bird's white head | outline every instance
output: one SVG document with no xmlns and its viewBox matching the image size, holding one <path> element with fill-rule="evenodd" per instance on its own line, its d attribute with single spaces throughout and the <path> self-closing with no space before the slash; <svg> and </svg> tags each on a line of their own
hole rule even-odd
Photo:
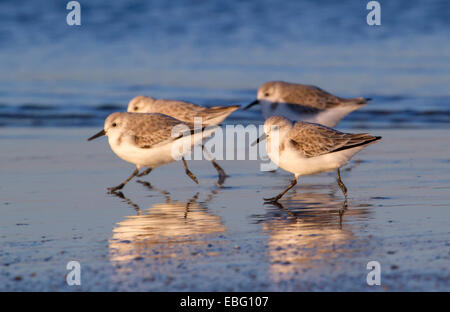
<svg viewBox="0 0 450 312">
<path fill-rule="evenodd" d="M 281 81 L 269 81 L 260 86 L 257 92 L 257 99 L 252 102 L 243 108 L 243 110 L 246 110 L 253 106 L 264 103 L 276 103 L 281 101 L 281 91 L 282 87 L 287 83 L 285 83 Z"/>
<path fill-rule="evenodd" d="M 152 112 L 152 104 L 157 100 L 153 98 L 145 96 L 137 96 L 130 100 L 130 101 L 128 105 L 127 112 L 142 113 L 148 113 Z"/>
<path fill-rule="evenodd" d="M 264 134 L 259 137 L 255 142 L 251 144 L 253 146 L 266 139 L 270 141 L 275 140 L 275 142 L 279 142 L 282 140 L 292 127 L 292 122 L 288 119 L 281 116 L 274 116 L 267 119 L 264 124 Z"/>
<path fill-rule="evenodd" d="M 104 127 L 105 135 L 111 137 L 116 135 L 120 135 L 126 127 L 128 120 L 129 115 L 133 114 L 117 112 L 108 116 L 105 121 Z"/>
<path fill-rule="evenodd" d="M 122 133 L 126 126 L 130 113 L 125 113 L 117 112 L 108 116 L 105 121 L 104 125 L 104 129 L 99 132 L 88 139 L 88 141 L 90 141 L 101 136 L 105 135 L 111 138 L 111 137 L 118 136 Z"/>
<path fill-rule="evenodd" d="M 278 135 L 281 137 L 283 136 L 291 129 L 292 125 L 292 121 L 291 121 L 284 117 L 280 116 L 274 116 L 267 119 L 264 124 L 264 131 L 267 137 L 270 137 L 273 131 L 278 131 Z"/>
<path fill-rule="evenodd" d="M 281 90 L 283 83 L 284 82 L 278 81 L 271 81 L 265 83 L 259 87 L 257 94 L 257 100 L 260 101 L 275 102 L 279 102 L 281 98 Z"/>
</svg>

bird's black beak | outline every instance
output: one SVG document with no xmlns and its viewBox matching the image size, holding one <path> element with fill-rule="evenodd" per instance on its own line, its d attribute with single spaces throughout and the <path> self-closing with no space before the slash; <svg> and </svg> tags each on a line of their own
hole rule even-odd
<svg viewBox="0 0 450 312">
<path fill-rule="evenodd" d="M 259 100 L 254 100 L 254 101 L 250 103 L 250 104 L 243 108 L 243 110 L 246 110 L 255 105 L 259 104 Z"/>
<path fill-rule="evenodd" d="M 88 137 L 88 141 L 90 141 L 101 136 L 106 135 L 106 134 L 105 130 L 101 130 L 101 131 L 89 138 Z"/>
<path fill-rule="evenodd" d="M 259 143 L 267 138 L 267 136 L 265 133 L 261 135 L 256 141 L 251 144 L 252 147 Z"/>
</svg>

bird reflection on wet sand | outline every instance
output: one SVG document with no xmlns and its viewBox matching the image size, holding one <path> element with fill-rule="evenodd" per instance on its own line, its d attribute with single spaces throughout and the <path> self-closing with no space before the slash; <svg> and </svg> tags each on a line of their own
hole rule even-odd
<svg viewBox="0 0 450 312">
<path fill-rule="evenodd" d="M 112 262 L 124 264 L 136 260 L 169 261 L 174 259 L 181 260 L 190 259 L 200 256 L 212 256 L 220 252 L 218 246 L 224 243 L 224 239 L 221 235 L 227 230 L 223 224 L 221 218 L 208 211 L 206 203 L 213 199 L 215 190 L 210 192 L 203 201 L 199 201 L 199 192 L 186 201 L 173 201 L 169 192 L 160 191 L 166 198 L 166 202 L 154 204 L 150 208 L 142 210 L 139 206 L 120 192 L 112 193 L 136 210 L 137 215 L 129 216 L 117 224 L 113 230 L 113 235 L 109 242 L 110 258 Z M 140 183 L 149 188 L 155 190 L 150 184 L 141 181 Z M 217 248 L 209 248 L 213 245 Z"/>
<path fill-rule="evenodd" d="M 355 236 L 352 231 L 352 221 L 358 218 L 367 218 L 369 213 L 367 204 L 343 201 L 340 196 L 329 193 L 321 193 L 320 190 L 325 190 L 330 186 L 317 186 L 305 185 L 305 192 L 299 192 L 287 197 L 283 203 L 266 203 L 266 214 L 262 216 L 255 216 L 256 222 L 262 223 L 262 228 L 268 235 L 267 250 L 270 263 L 270 271 L 271 279 L 276 282 L 300 277 L 309 271 L 324 274 L 328 270 L 337 268 L 340 262 L 351 257 L 357 250 L 354 245 L 364 244 L 364 240 Z"/>
</svg>

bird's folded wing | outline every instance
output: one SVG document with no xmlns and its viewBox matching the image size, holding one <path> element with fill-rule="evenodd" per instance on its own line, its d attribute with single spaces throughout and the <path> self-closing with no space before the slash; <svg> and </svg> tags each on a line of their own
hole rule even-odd
<svg viewBox="0 0 450 312">
<path fill-rule="evenodd" d="M 296 122 L 289 133 L 290 143 L 301 153 L 306 157 L 314 157 L 347 149 L 367 144 L 380 138 L 365 133 L 357 134 L 351 134 L 345 133 L 323 126 L 316 124 L 301 122 Z"/>
<path fill-rule="evenodd" d="M 193 118 L 197 116 L 201 117 L 200 113 L 203 109 L 203 107 L 194 104 L 189 102 L 174 100 L 158 99 L 156 103 L 158 107 L 159 112 L 172 116 L 174 116 L 180 120 L 193 122 Z"/>
<path fill-rule="evenodd" d="M 183 123 L 180 121 L 171 117 L 161 114 L 138 114 L 143 117 L 137 119 L 133 124 L 128 134 L 134 138 L 134 144 L 141 148 L 151 148 L 157 145 L 171 142 L 182 136 L 184 132 L 190 132 L 192 127 L 191 125 Z"/>
<path fill-rule="evenodd" d="M 192 103 L 184 101 L 176 100 L 175 100 L 158 99 L 156 103 L 160 109 L 173 112 L 174 111 L 181 111 L 179 112 L 188 111 L 193 111 L 200 110 L 203 108 L 202 107 Z"/>
<path fill-rule="evenodd" d="M 340 104 L 341 99 L 315 86 L 299 85 L 288 86 L 288 92 L 283 97 L 284 102 L 294 104 L 298 104 L 317 109 L 322 110 L 334 107 Z"/>
</svg>

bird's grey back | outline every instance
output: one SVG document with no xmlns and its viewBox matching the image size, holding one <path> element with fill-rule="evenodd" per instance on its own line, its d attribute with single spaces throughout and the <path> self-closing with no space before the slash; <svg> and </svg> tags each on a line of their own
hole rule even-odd
<svg viewBox="0 0 450 312">
<path fill-rule="evenodd" d="M 155 145 L 171 139 L 175 139 L 172 135 L 172 130 L 177 126 L 185 128 L 193 129 L 193 126 L 172 117 L 158 113 L 128 113 L 127 128 L 126 134 L 133 136 L 137 145 L 142 148 L 149 148 Z"/>
<path fill-rule="evenodd" d="M 337 106 L 346 101 L 347 100 L 333 95 L 322 89 L 315 86 L 282 82 L 280 82 L 280 95 L 284 102 L 292 104 L 297 104 L 306 106 L 314 109 L 321 110 L 332 108 Z"/>
<path fill-rule="evenodd" d="M 355 134 L 345 133 L 317 124 L 299 121 L 294 124 L 288 135 L 291 144 L 306 157 L 314 157 L 346 149 L 363 145 L 377 140 L 381 137 L 375 137 L 366 133 Z"/>
<path fill-rule="evenodd" d="M 166 114 L 187 123 L 193 123 L 195 122 L 194 118 L 201 118 L 202 123 L 206 124 L 210 124 L 213 119 L 223 116 L 229 115 L 232 111 L 236 110 L 240 106 L 209 107 L 205 107 L 197 105 L 192 103 L 181 101 L 176 100 L 172 100 L 158 99 L 153 105 L 154 109 L 161 113 Z"/>
<path fill-rule="evenodd" d="M 192 123 L 195 116 L 196 117 L 204 117 L 204 112 L 205 108 L 201 106 L 188 102 L 176 100 L 158 99 L 153 105 L 158 112 L 172 116 L 182 121 Z"/>
</svg>

